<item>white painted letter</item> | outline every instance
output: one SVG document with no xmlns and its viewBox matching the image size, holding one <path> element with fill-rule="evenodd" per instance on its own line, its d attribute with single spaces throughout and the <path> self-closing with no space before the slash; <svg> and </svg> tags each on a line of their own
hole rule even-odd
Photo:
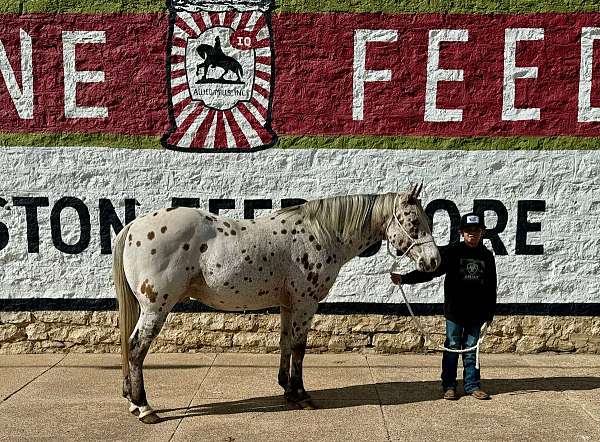
<svg viewBox="0 0 600 442">
<path fill-rule="evenodd" d="M 383 70 L 366 70 L 365 66 L 366 52 L 366 44 L 371 41 L 382 42 L 396 42 L 398 33 L 394 30 L 384 30 L 356 29 L 354 35 L 354 56 L 353 79 L 353 103 L 352 110 L 353 120 L 363 120 L 364 108 L 364 83 L 376 81 L 391 81 L 391 70 L 387 69 Z"/>
<path fill-rule="evenodd" d="M 592 73 L 593 49 L 594 40 L 600 39 L 600 28 L 594 27 L 583 27 L 581 35 L 581 51 L 580 74 L 579 88 L 578 111 L 578 122 L 595 122 L 600 121 L 600 108 L 596 107 L 592 108 L 591 103 Z"/>
<path fill-rule="evenodd" d="M 19 87 L 13 70 L 9 61 L 4 47 L 0 40 L 0 69 L 9 93 L 17 111 L 19 118 L 24 119 L 33 119 L 33 76 L 32 53 L 32 39 L 22 28 L 20 31 L 21 55 L 21 68 L 22 90 Z"/>
<path fill-rule="evenodd" d="M 76 89 L 77 83 L 91 83 L 104 82 L 105 77 L 103 71 L 77 71 L 75 64 L 75 48 L 77 44 L 94 44 L 105 43 L 105 31 L 63 31 L 62 35 L 63 45 L 64 77 L 64 106 L 66 118 L 104 118 L 108 117 L 108 109 L 105 107 L 83 107 L 77 106 L 76 99 Z"/>
<path fill-rule="evenodd" d="M 538 74 L 538 67 L 518 67 L 515 65 L 516 61 L 516 45 L 517 41 L 527 40 L 531 41 L 544 39 L 544 28 L 506 28 L 505 33 L 504 60 L 503 97 L 502 120 L 507 121 L 536 120 L 540 119 L 540 108 L 515 108 L 515 79 L 520 78 L 537 78 Z"/>
<path fill-rule="evenodd" d="M 439 69 L 439 51 L 440 43 L 444 41 L 459 42 L 464 42 L 468 41 L 468 30 L 440 29 L 429 31 L 427 71 L 424 120 L 430 122 L 462 121 L 462 109 L 437 109 L 437 89 L 439 81 L 463 81 L 464 74 L 464 70 L 453 70 Z"/>
</svg>

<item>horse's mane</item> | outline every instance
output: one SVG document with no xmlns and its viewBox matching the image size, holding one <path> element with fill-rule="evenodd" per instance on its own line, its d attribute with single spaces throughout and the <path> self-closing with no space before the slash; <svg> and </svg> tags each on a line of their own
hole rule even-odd
<svg viewBox="0 0 600 442">
<path fill-rule="evenodd" d="M 357 195 L 339 196 L 309 201 L 301 205 L 279 210 L 276 215 L 285 215 L 293 212 L 302 216 L 307 227 L 312 230 L 318 242 L 324 245 L 332 245 L 337 237 L 344 242 L 359 235 L 369 232 L 385 223 L 394 210 L 394 203 L 397 193 L 389 193 L 380 195 Z"/>
</svg>

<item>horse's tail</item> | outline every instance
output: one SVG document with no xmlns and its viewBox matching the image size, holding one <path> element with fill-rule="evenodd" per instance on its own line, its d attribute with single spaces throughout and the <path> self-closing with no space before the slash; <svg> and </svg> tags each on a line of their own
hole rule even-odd
<svg viewBox="0 0 600 442">
<path fill-rule="evenodd" d="M 121 340 L 122 369 L 124 377 L 129 376 L 129 346 L 128 341 L 135 327 L 139 317 L 139 305 L 130 287 L 125 275 L 123 264 L 123 252 L 130 225 L 126 225 L 116 237 L 113 252 L 113 264 L 112 269 L 119 310 L 119 325 Z"/>
</svg>

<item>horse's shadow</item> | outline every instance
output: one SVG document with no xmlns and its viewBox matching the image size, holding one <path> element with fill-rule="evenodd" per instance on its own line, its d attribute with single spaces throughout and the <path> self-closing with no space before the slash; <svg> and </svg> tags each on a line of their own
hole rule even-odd
<svg viewBox="0 0 600 442">
<path fill-rule="evenodd" d="M 441 389 L 439 381 L 407 381 L 405 382 L 391 382 L 357 385 L 345 387 L 309 391 L 318 409 L 333 409 L 366 405 L 397 405 L 437 400 L 441 400 Z M 282 396 L 266 396 L 253 398 L 220 402 L 215 402 L 192 406 L 188 408 L 177 408 L 157 410 L 158 414 L 173 413 L 161 417 L 161 421 L 180 419 L 194 416 L 235 414 L 253 412 L 279 412 L 297 408 L 287 403 Z M 600 389 L 600 377 L 540 377 L 536 378 L 510 379 L 492 379 L 484 381 L 484 387 L 491 395 L 510 394 L 529 394 L 548 391 L 587 390 Z"/>
</svg>

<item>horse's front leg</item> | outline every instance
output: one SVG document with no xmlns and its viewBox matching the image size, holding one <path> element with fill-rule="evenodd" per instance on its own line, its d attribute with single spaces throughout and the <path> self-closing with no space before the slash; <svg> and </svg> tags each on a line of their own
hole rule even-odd
<svg viewBox="0 0 600 442">
<path fill-rule="evenodd" d="M 310 395 L 306 392 L 303 382 L 303 361 L 306 349 L 308 331 L 309 331 L 313 316 L 317 309 L 317 303 L 312 304 L 296 305 L 292 314 L 291 371 L 289 389 L 286 393 L 286 398 L 298 404 L 303 408 L 307 409 L 311 409 L 315 408 L 311 401 Z"/>
<path fill-rule="evenodd" d="M 282 387 L 287 395 L 290 387 L 290 368 L 291 346 L 291 320 L 292 316 L 291 311 L 288 307 L 282 306 L 280 312 L 281 327 L 280 338 L 280 363 L 278 377 L 278 384 Z"/>
<path fill-rule="evenodd" d="M 143 373 L 143 363 L 152 342 L 159 333 L 163 325 L 166 318 L 166 313 L 150 312 L 144 310 L 141 314 L 135 329 L 129 341 L 130 347 L 129 360 L 130 386 L 130 411 L 139 413 L 139 419 L 145 423 L 157 423 L 160 419 L 148 403 L 144 386 Z"/>
</svg>

